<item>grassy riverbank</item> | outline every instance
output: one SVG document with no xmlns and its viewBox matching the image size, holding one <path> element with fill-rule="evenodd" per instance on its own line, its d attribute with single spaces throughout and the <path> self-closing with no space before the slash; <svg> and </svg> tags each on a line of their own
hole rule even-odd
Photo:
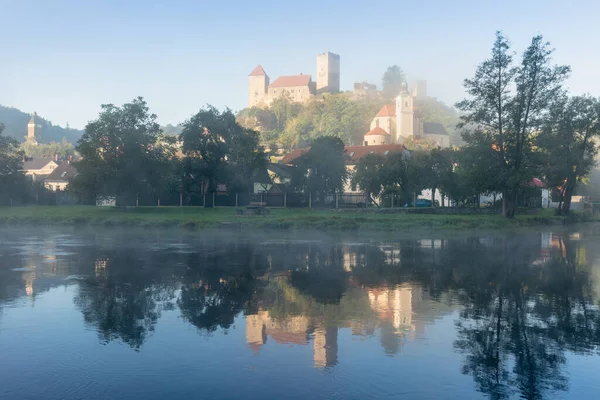
<svg viewBox="0 0 600 400">
<path fill-rule="evenodd" d="M 395 231 L 410 229 L 489 229 L 512 228 L 545 225 L 558 225 L 566 222 L 564 218 L 556 216 L 553 210 L 548 210 L 532 215 L 520 215 L 512 219 L 505 219 L 498 215 L 435 215 L 413 214 L 391 214 L 326 210 L 290 209 L 273 209 L 269 216 L 236 216 L 234 208 L 222 208 L 210 209 L 191 207 L 146 207 L 122 209 L 82 206 L 44 207 L 40 206 L 28 207 L 0 207 L 0 225 L 89 226 L 115 226 L 152 228 L 161 227 L 210 228 L 228 227 L 246 229 L 297 229 L 350 230 L 363 229 Z"/>
</svg>

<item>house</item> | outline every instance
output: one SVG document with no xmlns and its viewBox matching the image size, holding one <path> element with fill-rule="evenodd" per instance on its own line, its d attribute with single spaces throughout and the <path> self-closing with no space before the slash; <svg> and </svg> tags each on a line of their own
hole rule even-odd
<svg viewBox="0 0 600 400">
<path fill-rule="evenodd" d="M 61 191 L 65 190 L 70 180 L 77 175 L 77 171 L 70 161 L 65 161 L 59 165 L 48 175 L 44 179 L 44 185 L 48 190 L 55 191 Z"/>
<path fill-rule="evenodd" d="M 24 161 L 23 166 L 23 170 L 24 174 L 31 177 L 33 181 L 37 181 L 38 179 L 42 179 L 47 176 L 51 174 L 58 166 L 58 162 L 50 158 L 29 158 Z"/>
</svg>

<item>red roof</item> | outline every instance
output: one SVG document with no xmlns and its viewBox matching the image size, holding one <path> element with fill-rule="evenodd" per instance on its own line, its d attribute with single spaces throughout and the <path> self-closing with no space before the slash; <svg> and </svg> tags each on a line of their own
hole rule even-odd
<svg viewBox="0 0 600 400">
<path fill-rule="evenodd" d="M 353 165 L 357 163 L 360 159 L 368 154 L 373 153 L 379 154 L 384 156 L 391 153 L 407 151 L 406 147 L 401 144 L 384 144 L 386 145 L 362 146 L 346 146 L 345 151 L 349 157 L 347 164 Z M 293 164 L 297 158 L 309 151 L 308 147 L 303 149 L 296 149 L 284 156 L 280 162 L 283 164 Z"/>
<path fill-rule="evenodd" d="M 282 76 L 278 77 L 275 81 L 270 84 L 269 87 L 288 87 L 305 86 L 309 86 L 311 79 L 311 75 L 294 75 L 292 76 Z"/>
<path fill-rule="evenodd" d="M 388 104 L 383 106 L 381 110 L 376 114 L 376 117 L 387 117 L 396 116 L 395 104 Z"/>
<path fill-rule="evenodd" d="M 375 127 L 374 129 L 373 129 L 364 135 L 366 136 L 369 135 L 390 135 L 386 131 L 379 127 Z"/>
<path fill-rule="evenodd" d="M 262 66 L 260 65 L 259 65 L 248 75 L 251 76 L 265 76 L 267 75 Z"/>
</svg>

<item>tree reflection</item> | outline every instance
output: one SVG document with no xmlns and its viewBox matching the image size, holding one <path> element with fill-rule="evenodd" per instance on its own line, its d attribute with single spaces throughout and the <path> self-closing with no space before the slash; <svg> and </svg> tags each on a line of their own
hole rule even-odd
<svg viewBox="0 0 600 400">
<path fill-rule="evenodd" d="M 118 339 L 138 350 L 152 332 L 163 310 L 173 308 L 176 288 L 169 266 L 169 260 L 151 253 L 134 251 L 136 250 L 122 251 L 116 250 L 108 253 L 97 262 L 92 263 L 88 261 L 86 265 L 94 265 L 94 277 L 82 281 L 74 303 L 80 308 L 86 323 L 95 327 L 101 340 L 106 343 Z"/>
<path fill-rule="evenodd" d="M 549 398 L 553 392 L 568 389 L 568 382 L 564 370 L 566 360 L 564 351 L 586 352 L 593 351 L 598 344 L 599 316 L 598 310 L 589 306 L 592 291 L 587 266 L 577 262 L 574 251 L 574 244 L 559 237 L 548 260 L 536 260 L 535 246 L 518 238 L 514 240 L 506 238 L 493 247 L 485 249 L 471 248 L 471 255 L 464 253 L 460 264 L 456 264 L 461 278 L 457 285 L 465 292 L 462 297 L 464 308 L 457 323 L 458 332 L 457 349 L 467 354 L 462 372 L 472 375 L 479 390 L 494 399 L 508 398 L 515 392 L 527 399 Z M 454 256 L 460 256 L 460 250 Z"/>
</svg>

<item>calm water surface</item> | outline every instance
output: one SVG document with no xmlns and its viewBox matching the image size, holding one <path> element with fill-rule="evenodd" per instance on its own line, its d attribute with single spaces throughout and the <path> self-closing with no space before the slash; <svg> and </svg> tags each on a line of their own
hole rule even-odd
<svg viewBox="0 0 600 400">
<path fill-rule="evenodd" d="M 152 399 L 231 398 L 258 399 L 475 398 L 584 399 L 600 397 L 600 232 L 588 227 L 585 231 L 542 232 L 447 239 L 396 239 L 392 236 L 337 238 L 315 234 L 292 237 L 244 237 L 223 233 L 208 235 L 66 230 L 0 230 L 0 399 Z"/>
</svg>

